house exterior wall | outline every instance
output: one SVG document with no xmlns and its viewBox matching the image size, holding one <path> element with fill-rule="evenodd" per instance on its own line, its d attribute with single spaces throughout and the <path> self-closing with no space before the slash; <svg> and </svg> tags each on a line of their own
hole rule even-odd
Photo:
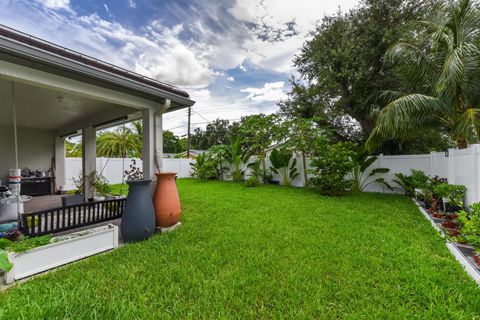
<svg viewBox="0 0 480 320">
<path fill-rule="evenodd" d="M 28 167 L 33 170 L 47 170 L 51 168 L 54 155 L 54 144 L 55 136 L 53 131 L 19 127 L 18 130 L 18 144 L 19 168 Z M 15 167 L 14 142 L 14 138 L 13 127 L 0 126 L 0 179 L 2 184 L 7 184 L 8 170 Z"/>
</svg>

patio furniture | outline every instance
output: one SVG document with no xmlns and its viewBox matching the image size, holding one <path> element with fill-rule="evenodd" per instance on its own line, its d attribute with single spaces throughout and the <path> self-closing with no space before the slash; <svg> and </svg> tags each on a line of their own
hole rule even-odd
<svg viewBox="0 0 480 320">
<path fill-rule="evenodd" d="M 34 196 L 43 195 L 48 195 L 52 194 L 52 184 L 53 178 L 49 177 L 29 177 L 27 178 L 22 178 L 20 183 L 21 185 L 21 194 L 24 195 Z"/>
<path fill-rule="evenodd" d="M 62 203 L 62 207 L 65 207 L 75 205 L 79 205 L 85 203 L 85 196 L 81 194 L 76 194 L 78 195 L 74 195 L 62 196 L 61 199 Z"/>
</svg>

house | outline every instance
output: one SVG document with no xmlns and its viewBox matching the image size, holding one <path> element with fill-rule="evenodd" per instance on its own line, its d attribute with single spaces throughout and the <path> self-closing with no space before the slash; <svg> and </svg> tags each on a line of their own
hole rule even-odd
<svg viewBox="0 0 480 320">
<path fill-rule="evenodd" d="M 194 160 L 199 156 L 197 155 L 203 154 L 209 151 L 207 150 L 190 150 L 190 154 L 188 158 Z M 187 158 L 187 152 L 185 151 L 180 153 L 176 155 L 175 154 L 175 158 Z"/>
<path fill-rule="evenodd" d="M 83 149 L 83 172 L 86 178 L 89 173 L 95 170 L 95 145 L 96 131 L 134 119 L 141 119 L 143 123 L 143 152 L 144 156 L 143 171 L 145 179 L 154 179 L 154 171 L 162 169 L 162 114 L 191 106 L 196 102 L 191 100 L 188 93 L 168 84 L 149 78 L 15 30 L 0 25 L 0 179 L 4 185 L 9 169 L 27 167 L 34 170 L 47 170 L 51 168 L 54 175 L 54 183 L 57 190 L 63 189 L 66 183 L 65 172 L 65 138 L 81 133 Z M 15 158 L 15 142 L 16 136 L 18 141 L 18 167 Z M 14 128 L 14 116 L 16 120 L 16 134 Z"/>
</svg>

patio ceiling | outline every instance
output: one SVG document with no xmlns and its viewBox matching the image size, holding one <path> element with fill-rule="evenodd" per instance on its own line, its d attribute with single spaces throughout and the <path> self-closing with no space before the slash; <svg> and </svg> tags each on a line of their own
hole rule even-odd
<svg viewBox="0 0 480 320">
<path fill-rule="evenodd" d="M 82 124 L 89 122 L 94 125 L 99 123 L 137 112 L 139 110 L 111 103 L 96 100 L 76 94 L 52 89 L 48 89 L 30 84 L 15 82 L 15 90 L 17 117 L 17 123 L 19 127 L 25 127 L 51 130 L 57 132 L 74 129 L 80 129 Z M 12 101 L 12 81 L 7 79 L 0 78 L 0 126 L 10 126 L 13 124 Z"/>
</svg>

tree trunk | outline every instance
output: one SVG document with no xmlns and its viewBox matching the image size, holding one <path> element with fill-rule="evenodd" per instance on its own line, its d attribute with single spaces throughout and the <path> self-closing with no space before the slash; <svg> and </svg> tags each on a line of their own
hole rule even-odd
<svg viewBox="0 0 480 320">
<path fill-rule="evenodd" d="M 457 147 L 460 149 L 466 149 L 468 146 L 467 142 L 465 138 L 458 138 L 456 141 Z"/>
<path fill-rule="evenodd" d="M 263 179 L 263 183 L 265 184 L 269 181 L 266 181 L 267 179 L 266 165 L 265 160 L 265 155 L 263 155 L 262 158 L 262 171 Z"/>
<path fill-rule="evenodd" d="M 306 152 L 302 151 L 302 157 L 303 167 L 304 179 L 304 183 L 306 187 L 308 180 L 307 172 L 306 159 L 305 153 Z"/>
</svg>

